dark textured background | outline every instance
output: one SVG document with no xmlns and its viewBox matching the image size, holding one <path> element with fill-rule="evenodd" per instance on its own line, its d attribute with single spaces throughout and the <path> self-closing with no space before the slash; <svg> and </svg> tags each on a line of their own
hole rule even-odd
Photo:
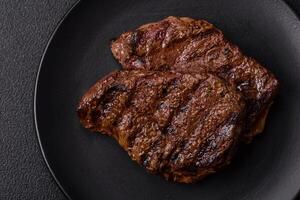
<svg viewBox="0 0 300 200">
<path fill-rule="evenodd" d="M 40 60 L 47 42 L 59 21 L 77 0 L 0 0 L 0 200 L 11 199 L 38 199 L 57 200 L 65 198 L 59 189 L 48 171 L 41 154 L 36 137 L 33 120 L 33 93 L 35 82 L 35 78 Z M 300 1 L 294 0 L 287 0 L 285 1 L 300 15 Z"/>
</svg>

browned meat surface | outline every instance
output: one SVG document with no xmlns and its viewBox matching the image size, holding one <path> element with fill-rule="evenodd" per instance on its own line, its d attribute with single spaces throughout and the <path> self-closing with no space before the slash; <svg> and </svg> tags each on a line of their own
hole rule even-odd
<svg viewBox="0 0 300 200">
<path fill-rule="evenodd" d="M 177 182 L 190 183 L 198 180 L 212 173 L 228 164 L 231 160 L 243 125 L 244 109 L 244 100 L 236 89 L 226 83 L 215 75 L 198 73 L 159 72 L 132 70 L 122 70 L 110 74 L 99 81 L 87 91 L 80 101 L 77 111 L 81 122 L 86 128 L 107 134 L 115 138 L 118 142 L 128 153 L 131 158 L 146 168 L 149 172 L 161 174 L 166 178 Z"/>
<path fill-rule="evenodd" d="M 196 20 L 185 17 L 169 17 L 161 21 L 144 25 L 135 30 L 123 34 L 116 40 L 112 43 L 111 48 L 114 56 L 122 65 L 124 69 L 135 69 L 158 70 L 164 71 L 171 70 L 190 72 L 198 72 L 207 71 L 216 74 L 241 91 L 246 102 L 247 110 L 246 128 L 243 134 L 243 139 L 250 141 L 254 136 L 262 131 L 264 126 L 264 122 L 270 105 L 278 87 L 278 82 L 273 74 L 252 58 L 245 56 L 237 46 L 227 41 L 221 31 L 216 28 L 211 24 L 203 20 Z"/>
</svg>

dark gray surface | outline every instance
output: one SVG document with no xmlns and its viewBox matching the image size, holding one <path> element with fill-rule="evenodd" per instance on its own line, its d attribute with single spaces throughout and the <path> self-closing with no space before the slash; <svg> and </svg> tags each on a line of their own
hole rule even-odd
<svg viewBox="0 0 300 200">
<path fill-rule="evenodd" d="M 38 0 L 18 1 L 2 0 L 0 3 L 0 199 L 64 199 L 64 197 L 55 184 L 47 169 L 40 152 L 36 138 L 33 122 L 33 92 L 36 72 L 44 49 L 49 38 L 57 23 L 67 10 L 74 4 L 76 0 Z M 300 3 L 295 0 L 287 0 L 288 3 L 293 6 L 294 10 L 300 13 Z"/>
<path fill-rule="evenodd" d="M 1 0 L 0 3 L 0 128 L 0 200 L 11 199 L 65 199 L 53 180 L 45 165 L 38 146 L 33 121 L 33 92 L 35 81 L 35 77 L 43 51 L 50 36 L 58 22 L 67 10 L 71 7 L 75 0 L 35 0 L 23 1 Z"/>
</svg>

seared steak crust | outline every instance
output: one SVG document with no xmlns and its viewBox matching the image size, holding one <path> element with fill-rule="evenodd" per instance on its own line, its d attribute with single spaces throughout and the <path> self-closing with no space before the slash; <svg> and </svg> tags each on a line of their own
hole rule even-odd
<svg viewBox="0 0 300 200">
<path fill-rule="evenodd" d="M 229 163 L 233 155 L 242 128 L 245 112 L 244 100 L 236 89 L 214 75 L 207 73 L 182 73 L 169 71 L 159 72 L 140 70 L 122 70 L 110 74 L 99 81 L 87 91 L 80 101 L 77 111 L 81 122 L 86 128 L 107 134 L 115 138 L 118 142 L 128 153 L 131 158 L 146 168 L 149 172 L 162 174 L 169 180 L 186 183 L 194 182 L 216 171 Z"/>
<path fill-rule="evenodd" d="M 266 69 L 255 60 L 243 54 L 239 48 L 225 39 L 221 31 L 206 21 L 202 20 L 196 20 L 185 17 L 169 17 L 161 21 L 144 25 L 138 28 L 137 30 L 124 33 L 119 38 L 112 42 L 111 49 L 114 56 L 121 64 L 124 69 L 138 69 L 166 71 L 171 70 L 187 72 L 209 72 L 214 73 L 236 87 L 237 89 L 241 91 L 247 106 L 247 113 L 246 126 L 243 135 L 243 139 L 250 141 L 254 136 L 262 131 L 264 126 L 264 122 L 270 105 L 278 87 L 278 82 L 272 73 Z"/>
</svg>

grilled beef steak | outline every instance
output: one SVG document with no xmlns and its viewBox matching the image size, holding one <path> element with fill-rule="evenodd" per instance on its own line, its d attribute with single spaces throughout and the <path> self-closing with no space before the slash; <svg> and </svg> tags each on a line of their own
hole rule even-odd
<svg viewBox="0 0 300 200">
<path fill-rule="evenodd" d="M 118 142 L 128 153 L 131 158 L 146 168 L 149 172 L 161 174 L 169 180 L 186 183 L 194 182 L 212 173 L 226 165 L 231 161 L 243 124 L 245 113 L 244 100 L 236 89 L 214 75 L 207 73 L 181 73 L 168 71 L 164 72 L 158 72 L 142 70 L 122 70 L 110 74 L 99 81 L 87 91 L 80 101 L 77 111 L 81 122 L 86 128 L 109 135 L 115 138 Z"/>
<path fill-rule="evenodd" d="M 195 20 L 190 18 L 184 17 L 179 18 L 175 17 L 169 17 L 161 21 L 144 25 L 135 30 L 123 34 L 116 40 L 112 42 L 111 49 L 115 58 L 121 63 L 124 69 L 135 69 L 158 70 L 165 71 L 172 70 L 188 72 L 200 72 L 204 71 L 214 73 L 236 87 L 242 94 L 246 102 L 247 112 L 246 127 L 243 135 L 243 139 L 249 141 L 257 134 L 263 130 L 265 120 L 270 105 L 278 87 L 278 83 L 273 74 L 253 59 L 244 55 L 237 46 L 227 41 L 221 31 L 216 28 L 211 24 L 203 20 Z"/>
</svg>

